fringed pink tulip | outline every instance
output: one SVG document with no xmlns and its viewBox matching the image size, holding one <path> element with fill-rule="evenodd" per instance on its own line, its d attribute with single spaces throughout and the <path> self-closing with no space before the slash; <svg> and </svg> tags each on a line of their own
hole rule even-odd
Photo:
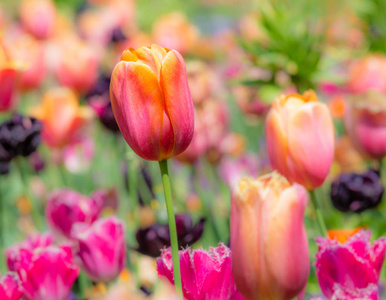
<svg viewBox="0 0 386 300">
<path fill-rule="evenodd" d="M 51 0 L 23 0 L 20 6 L 20 19 L 22 24 L 26 30 L 37 38 L 42 39 L 47 39 L 53 34 L 55 25 L 56 17 L 56 10 L 54 2 Z"/>
<path fill-rule="evenodd" d="M 386 156 L 386 94 L 383 94 L 373 91 L 363 95 L 353 96 L 347 100 L 347 109 L 344 120 L 347 132 L 351 140 L 358 150 L 370 157 L 379 160 Z"/>
<path fill-rule="evenodd" d="M 61 190 L 57 190 L 51 193 L 48 197 L 45 213 L 47 220 L 47 222 L 53 231 L 67 238 L 71 238 L 71 231 L 75 223 L 85 223 L 90 226 L 99 216 L 103 208 L 104 203 L 102 197 L 87 197 L 77 192 L 67 189 L 63 189 Z"/>
<path fill-rule="evenodd" d="M 15 271 L 19 268 L 20 262 L 20 251 L 25 250 L 32 251 L 38 248 L 45 248 L 54 244 L 54 236 L 49 232 L 45 233 L 39 233 L 31 235 L 27 239 L 20 243 L 16 244 L 5 250 L 8 269 L 11 271 Z"/>
<path fill-rule="evenodd" d="M 44 248 L 38 248 L 34 250 L 20 250 L 20 264 L 17 272 L 22 282 L 23 292 L 24 297 L 28 300 L 66 300 L 79 273 L 79 269 L 73 261 L 73 257 L 70 247 L 62 246 L 63 247 L 51 246 Z"/>
<path fill-rule="evenodd" d="M 267 299 L 288 300 L 293 298 L 300 293 L 307 282 L 310 267 L 309 262 L 307 237 L 303 221 L 304 213 L 308 198 L 307 192 L 303 187 L 296 183 L 292 185 L 282 176 L 275 172 L 256 179 L 242 178 L 232 192 L 231 215 L 231 241 L 233 274 L 239 291 L 247 300 L 263 300 Z"/>
<path fill-rule="evenodd" d="M 22 290 L 20 285 L 20 281 L 17 275 L 17 274 L 10 273 L 6 273 L 5 275 L 1 277 L 0 282 L 0 299 L 5 300 L 18 300 L 21 298 L 22 294 Z"/>
<path fill-rule="evenodd" d="M 314 189 L 320 186 L 324 181 L 329 172 L 330 167 L 332 163 L 334 154 L 334 128 L 331 116 L 326 105 L 317 101 L 317 97 L 313 91 L 308 91 L 302 95 L 296 94 L 292 94 L 276 99 L 266 119 L 266 128 L 267 144 L 269 156 L 272 167 L 278 171 L 288 179 L 291 183 L 296 182 L 304 186 L 308 189 Z"/>
<path fill-rule="evenodd" d="M 115 118 L 123 136 L 135 153 L 145 159 L 158 161 L 168 159 L 181 153 L 187 148 L 191 141 L 194 129 L 194 119 L 193 104 L 188 86 L 184 60 L 177 51 L 163 48 L 157 45 L 153 45 L 149 47 L 142 47 L 135 50 L 131 48 L 126 49 L 123 53 L 120 61 L 113 70 L 110 87 L 110 97 Z"/>
<path fill-rule="evenodd" d="M 343 244 L 336 240 L 332 240 L 328 238 L 316 238 L 319 248 L 316 257 L 316 274 L 323 294 L 329 299 L 339 300 L 358 299 L 379 300 L 379 295 L 378 282 L 386 250 L 386 238 L 383 237 L 371 244 L 370 239 L 371 232 L 367 231 L 360 231 Z"/>
<path fill-rule="evenodd" d="M 115 217 L 109 217 L 94 222 L 92 226 L 88 228 L 85 228 L 84 224 L 80 226 L 75 226 L 73 230 L 73 239 L 79 243 L 76 253 L 80 260 L 80 264 L 82 268 L 91 279 L 98 282 L 110 282 L 118 277 L 118 276 L 125 266 L 126 258 L 126 252 L 124 226 L 123 222 L 122 222 Z"/>
<path fill-rule="evenodd" d="M 232 271 L 231 252 L 229 248 L 222 244 L 215 248 L 211 248 L 209 251 L 199 250 L 194 250 L 186 249 L 179 252 L 183 292 L 185 299 L 190 300 L 244 300 L 238 291 L 234 282 Z M 160 276 L 164 276 L 172 283 L 174 283 L 171 248 L 162 251 L 161 257 L 157 259 L 157 269 Z"/>
</svg>

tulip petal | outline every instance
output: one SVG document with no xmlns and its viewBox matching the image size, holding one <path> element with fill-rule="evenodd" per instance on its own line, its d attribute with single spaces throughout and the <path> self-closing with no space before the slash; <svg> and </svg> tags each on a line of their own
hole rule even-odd
<svg viewBox="0 0 386 300">
<path fill-rule="evenodd" d="M 298 183 L 304 184 L 308 188 L 314 188 L 320 186 L 324 181 L 329 171 L 333 159 L 334 143 L 334 130 L 332 120 L 328 108 L 324 104 L 317 102 L 309 102 L 300 107 L 291 117 L 289 121 L 288 132 L 288 142 L 290 154 L 293 158 L 299 169 L 301 165 L 304 168 L 303 173 L 308 175 L 305 183 L 299 180 Z"/>
<path fill-rule="evenodd" d="M 114 114 L 118 125 L 129 146 L 141 157 L 148 160 L 159 160 L 167 158 L 162 155 L 169 152 L 174 146 L 173 132 L 171 126 L 170 121 L 165 112 L 165 106 L 161 90 L 156 75 L 150 67 L 137 62 L 130 62 L 120 61 L 113 70 L 110 87 L 110 97 Z"/>
<path fill-rule="evenodd" d="M 194 130 L 194 116 L 193 103 L 191 97 L 187 80 L 185 65 L 183 58 L 178 52 L 172 50 L 166 54 L 162 63 L 160 81 L 161 88 L 164 96 L 165 106 L 172 128 L 174 134 L 175 148 L 173 148 L 171 156 L 177 155 L 184 151 L 189 145 L 192 139 Z"/>
</svg>

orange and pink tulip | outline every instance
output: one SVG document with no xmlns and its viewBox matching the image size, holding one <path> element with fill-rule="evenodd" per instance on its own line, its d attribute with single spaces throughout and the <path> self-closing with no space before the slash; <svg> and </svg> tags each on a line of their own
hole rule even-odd
<svg viewBox="0 0 386 300">
<path fill-rule="evenodd" d="M 276 172 L 255 179 L 249 178 L 242 178 L 232 191 L 231 210 L 231 234 L 232 266 L 236 285 L 241 294 L 248 300 L 288 300 L 293 298 L 301 292 L 307 282 L 310 268 L 307 237 L 303 220 L 304 214 L 308 199 L 308 194 L 304 187 L 296 183 L 292 185 L 282 176 Z"/>
<path fill-rule="evenodd" d="M 334 127 L 330 113 L 326 105 L 317 101 L 317 97 L 313 91 L 307 91 L 303 95 L 295 94 L 291 94 L 286 96 L 282 96 L 275 100 L 266 120 L 266 128 L 267 144 L 269 156 L 272 167 L 278 171 L 288 179 L 291 183 L 296 182 L 304 186 L 308 189 L 314 189 L 320 186 L 324 181 L 329 172 L 334 156 Z"/>
<path fill-rule="evenodd" d="M 137 49 L 129 48 L 124 51 L 120 61 L 115 67 L 112 74 L 110 88 L 110 98 L 117 123 L 124 138 L 135 153 L 145 159 L 157 161 L 168 159 L 183 152 L 191 142 L 194 130 L 194 119 L 193 104 L 188 85 L 184 59 L 177 51 L 163 48 L 157 45 L 149 47 L 141 47 Z"/>
</svg>

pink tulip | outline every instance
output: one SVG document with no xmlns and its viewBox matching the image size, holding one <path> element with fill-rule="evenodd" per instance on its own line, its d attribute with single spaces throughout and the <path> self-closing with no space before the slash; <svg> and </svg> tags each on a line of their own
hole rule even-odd
<svg viewBox="0 0 386 300">
<path fill-rule="evenodd" d="M 336 240 L 332 240 L 328 238 L 316 238 L 319 248 L 316 257 L 316 274 L 323 294 L 329 299 L 339 300 L 354 299 L 366 299 L 379 300 L 378 289 L 378 283 L 380 274 L 386 251 L 386 238 L 383 237 L 371 244 L 370 239 L 371 232 L 367 231 L 360 231 L 343 244 Z"/>
<path fill-rule="evenodd" d="M 56 10 L 55 5 L 52 0 L 23 0 L 20 6 L 20 18 L 21 22 L 26 30 L 37 38 L 42 39 L 46 39 L 50 37 L 54 31 L 54 29 L 56 18 Z"/>
<path fill-rule="evenodd" d="M 83 225 L 75 226 L 73 230 L 73 234 L 74 240 L 78 242 L 79 246 L 76 252 L 77 255 L 80 260 L 80 264 L 82 268 L 89 277 L 95 281 L 100 282 L 109 282 L 118 277 L 118 276 L 125 266 L 126 258 L 126 252 L 124 226 L 123 222 L 114 217 L 97 220 L 91 227 L 87 228 Z"/>
<path fill-rule="evenodd" d="M 157 45 L 153 45 L 149 47 L 142 47 L 135 50 L 131 48 L 126 49 L 123 53 L 120 61 L 115 67 L 112 74 L 110 88 L 110 97 L 114 114 L 118 125 L 124 138 L 136 154 L 147 160 L 162 160 L 170 158 L 179 154 L 187 148 L 192 139 L 194 128 L 194 119 L 193 104 L 188 86 L 184 60 L 177 51 L 163 48 Z"/>
<path fill-rule="evenodd" d="M 193 250 L 187 249 L 179 251 L 179 255 L 181 268 L 182 286 L 185 299 L 190 300 L 245 300 L 238 291 L 234 282 L 232 271 L 231 252 L 229 248 L 220 243 L 218 247 L 212 248 L 208 251 L 202 250 Z M 157 259 L 157 268 L 159 276 L 164 276 L 172 283 L 174 283 L 171 248 L 162 251 L 161 257 Z"/>
<path fill-rule="evenodd" d="M 282 96 L 275 100 L 269 113 L 266 120 L 266 130 L 267 144 L 269 156 L 272 167 L 278 171 L 288 179 L 291 183 L 296 182 L 304 186 L 308 189 L 314 189 L 320 186 L 324 181 L 329 172 L 330 167 L 332 163 L 334 154 L 334 128 L 331 116 L 326 105 L 317 101 L 317 98 L 314 92 L 308 91 L 302 95 L 296 94 L 291 94 L 286 96 Z"/>
<path fill-rule="evenodd" d="M 27 239 L 20 243 L 16 244 L 5 250 L 7 262 L 8 269 L 11 271 L 15 271 L 19 268 L 20 262 L 20 251 L 25 250 L 32 251 L 38 248 L 45 248 L 54 244 L 54 236 L 49 232 L 45 233 L 39 233 L 31 235 Z"/>
<path fill-rule="evenodd" d="M 382 159 L 386 154 L 386 96 L 374 91 L 360 96 L 352 96 L 347 102 L 347 108 L 344 119 L 347 132 L 354 145 L 363 153 L 368 156 L 375 159 Z"/>
<path fill-rule="evenodd" d="M 20 264 L 18 269 L 16 270 L 22 282 L 23 292 L 24 297 L 28 300 L 66 300 L 71 290 L 73 284 L 80 271 L 73 261 L 72 253 L 70 248 L 65 246 L 60 247 L 54 246 L 50 246 L 45 248 L 36 248 L 34 251 L 21 249 L 20 254 Z"/>
<path fill-rule="evenodd" d="M 96 221 L 102 211 L 104 203 L 102 197 L 87 197 L 77 192 L 67 189 L 60 190 L 57 190 L 51 193 L 48 197 L 45 213 L 49 225 L 53 231 L 67 238 L 71 238 L 71 231 L 75 223 L 85 223 L 89 225 Z"/>
<path fill-rule="evenodd" d="M 255 179 L 247 178 L 242 178 L 232 192 L 231 211 L 231 243 L 233 272 L 236 284 L 241 294 L 248 300 L 278 299 L 283 300 L 291 299 L 300 293 L 307 282 L 310 267 L 309 262 L 307 237 L 303 221 L 304 213 L 308 198 L 307 192 L 303 187 L 296 183 L 292 185 L 282 176 L 275 172 Z"/>
<path fill-rule="evenodd" d="M 17 275 L 12 273 L 6 273 L 0 280 L 0 299 L 5 300 L 18 300 L 21 298 L 22 294 L 22 290 L 20 286 L 20 281 Z"/>
</svg>

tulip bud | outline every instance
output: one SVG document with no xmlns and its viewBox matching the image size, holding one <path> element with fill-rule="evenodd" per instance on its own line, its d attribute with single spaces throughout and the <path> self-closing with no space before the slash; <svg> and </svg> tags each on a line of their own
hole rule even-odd
<svg viewBox="0 0 386 300">
<path fill-rule="evenodd" d="M 296 94 L 291 94 L 286 96 L 282 96 L 275 100 L 266 120 L 266 128 L 267 144 L 269 156 L 272 167 L 278 171 L 288 179 L 291 183 L 296 182 L 304 186 L 308 189 L 314 189 L 320 186 L 324 181 L 329 172 L 330 167 L 332 163 L 334 154 L 334 128 L 331 116 L 326 105 L 318 102 L 315 93 L 310 91 L 302 95 Z"/>
<path fill-rule="evenodd" d="M 231 242 L 233 271 L 236 284 L 240 292 L 247 300 L 278 299 L 286 300 L 291 299 L 300 293 L 307 282 L 309 271 L 308 245 L 306 233 L 303 221 L 304 211 L 307 203 L 308 195 L 305 188 L 296 183 L 292 185 L 282 176 L 275 172 L 257 179 L 245 178 L 241 179 L 232 193 L 231 216 Z"/>
<path fill-rule="evenodd" d="M 126 49 L 123 53 L 120 61 L 113 70 L 110 87 L 110 97 L 114 114 L 122 134 L 129 145 L 136 154 L 147 160 L 164 160 L 180 154 L 187 148 L 191 141 L 194 129 L 194 118 L 193 105 L 188 85 L 184 61 L 181 55 L 176 51 L 163 48 L 157 45 L 149 47 L 142 47 L 135 50 L 131 48 Z"/>
<path fill-rule="evenodd" d="M 114 216 L 96 221 L 91 227 L 85 229 L 85 224 L 78 224 L 73 229 L 73 239 L 78 242 L 79 246 L 77 250 L 77 255 L 81 262 L 81 267 L 92 280 L 99 282 L 109 282 L 115 279 L 124 268 L 126 260 L 126 252 L 124 228 L 124 224 Z"/>
<path fill-rule="evenodd" d="M 103 208 L 103 199 L 100 197 L 87 197 L 74 191 L 67 189 L 60 190 L 57 190 L 51 193 L 48 197 L 48 199 L 45 212 L 48 224 L 54 232 L 58 233 L 68 238 L 71 238 L 71 231 L 74 224 L 79 222 L 88 224 L 89 225 L 93 223 L 99 216 Z"/>
<path fill-rule="evenodd" d="M 8 273 L 6 273 L 0 280 L 0 299 L 5 300 L 18 300 L 21 298 L 22 294 L 22 290 L 20 286 L 20 281 L 17 276 L 16 274 Z"/>
</svg>

